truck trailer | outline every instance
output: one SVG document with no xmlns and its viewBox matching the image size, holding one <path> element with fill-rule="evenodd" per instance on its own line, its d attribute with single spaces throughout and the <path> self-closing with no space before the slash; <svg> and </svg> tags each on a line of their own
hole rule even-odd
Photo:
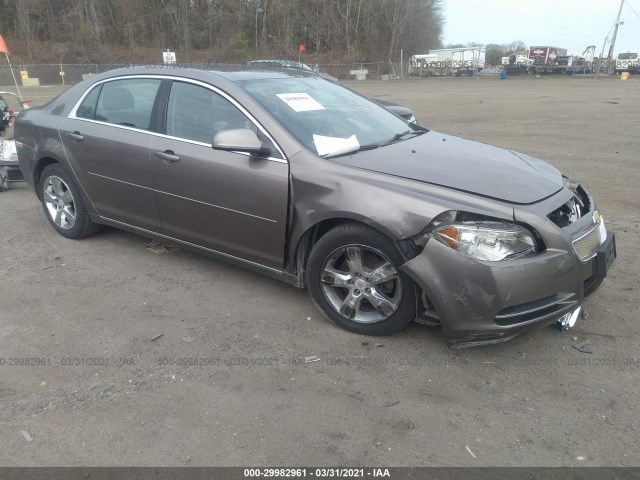
<svg viewBox="0 0 640 480">
<path fill-rule="evenodd" d="M 461 48 L 440 49 L 430 50 L 428 54 L 420 54 L 410 57 L 408 74 L 416 75 L 452 75 L 456 76 L 467 75 L 472 75 L 483 69 L 485 64 L 485 47 L 465 47 Z"/>
</svg>

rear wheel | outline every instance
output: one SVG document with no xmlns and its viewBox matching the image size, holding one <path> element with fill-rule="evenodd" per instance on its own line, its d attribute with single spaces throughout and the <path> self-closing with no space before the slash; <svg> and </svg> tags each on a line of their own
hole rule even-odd
<svg viewBox="0 0 640 480">
<path fill-rule="evenodd" d="M 393 242 L 379 232 L 367 226 L 359 224 L 344 224 L 333 229 L 320 239 L 311 252 L 307 266 L 306 278 L 310 294 L 314 302 L 329 320 L 350 331 L 368 335 L 384 335 L 393 333 L 403 328 L 415 318 L 415 288 L 411 279 L 399 269 L 402 259 Z"/>
<path fill-rule="evenodd" d="M 39 192 L 45 213 L 52 226 L 62 235 L 68 238 L 77 239 L 85 237 L 97 231 L 99 226 L 93 223 L 88 214 L 83 197 L 75 182 L 63 166 L 59 164 L 50 164 L 43 170 L 39 186 Z"/>
</svg>

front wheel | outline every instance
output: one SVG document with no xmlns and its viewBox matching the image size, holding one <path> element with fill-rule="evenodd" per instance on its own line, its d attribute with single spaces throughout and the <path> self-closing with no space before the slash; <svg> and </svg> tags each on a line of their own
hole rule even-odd
<svg viewBox="0 0 640 480">
<path fill-rule="evenodd" d="M 404 262 L 393 242 L 379 232 L 365 225 L 349 223 L 336 227 L 323 236 L 313 248 L 307 264 L 306 279 L 311 298 L 328 319 L 347 330 L 366 335 L 386 335 L 399 331 L 415 318 L 415 288 L 411 279 L 398 268 Z"/>
<path fill-rule="evenodd" d="M 99 226 L 93 223 L 86 208 L 83 197 L 75 182 L 63 166 L 59 164 L 50 164 L 43 170 L 39 186 L 39 192 L 43 207 L 48 220 L 60 234 L 68 238 L 77 239 L 85 237 L 97 231 Z"/>
</svg>

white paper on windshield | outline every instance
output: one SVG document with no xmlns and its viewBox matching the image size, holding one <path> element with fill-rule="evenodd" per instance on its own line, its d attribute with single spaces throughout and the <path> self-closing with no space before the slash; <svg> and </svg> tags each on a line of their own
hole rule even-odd
<svg viewBox="0 0 640 480">
<path fill-rule="evenodd" d="M 338 155 L 357 151 L 360 147 L 360 145 L 355 134 L 347 138 L 343 138 L 323 136 L 314 134 L 313 138 L 319 156 L 330 155 Z"/>
<path fill-rule="evenodd" d="M 325 108 L 318 102 L 306 93 L 288 93 L 284 94 L 275 94 L 296 112 L 300 112 L 318 110 L 325 110 Z"/>
</svg>

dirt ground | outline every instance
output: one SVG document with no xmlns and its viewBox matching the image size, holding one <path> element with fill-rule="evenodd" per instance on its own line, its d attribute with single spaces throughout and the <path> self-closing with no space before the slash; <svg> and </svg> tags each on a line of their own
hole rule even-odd
<svg viewBox="0 0 640 480">
<path fill-rule="evenodd" d="M 348 466 L 640 466 L 640 359 L 638 311 L 640 259 L 633 251 L 640 237 L 638 148 L 640 144 L 640 80 L 531 77 L 524 78 L 436 79 L 349 83 L 360 92 L 411 106 L 423 126 L 510 148 L 545 159 L 585 185 L 597 200 L 609 229 L 617 231 L 618 257 L 604 286 L 586 303 L 586 315 L 571 332 L 561 333 L 550 328 L 532 332 L 504 345 L 458 350 L 448 350 L 438 329 L 415 325 L 392 337 L 368 338 L 343 331 L 323 319 L 304 292 L 253 273 L 183 250 L 153 252 L 142 237 L 110 229 L 83 241 L 66 240 L 51 229 L 33 192 L 22 185 L 0 194 L 0 465 L 6 466 L 311 465 Z M 61 89 L 55 87 L 26 88 L 22 95 L 40 105 Z M 572 346 L 589 339 L 594 354 L 581 353 Z M 305 357 L 317 355 L 320 361 L 305 364 Z"/>
</svg>

